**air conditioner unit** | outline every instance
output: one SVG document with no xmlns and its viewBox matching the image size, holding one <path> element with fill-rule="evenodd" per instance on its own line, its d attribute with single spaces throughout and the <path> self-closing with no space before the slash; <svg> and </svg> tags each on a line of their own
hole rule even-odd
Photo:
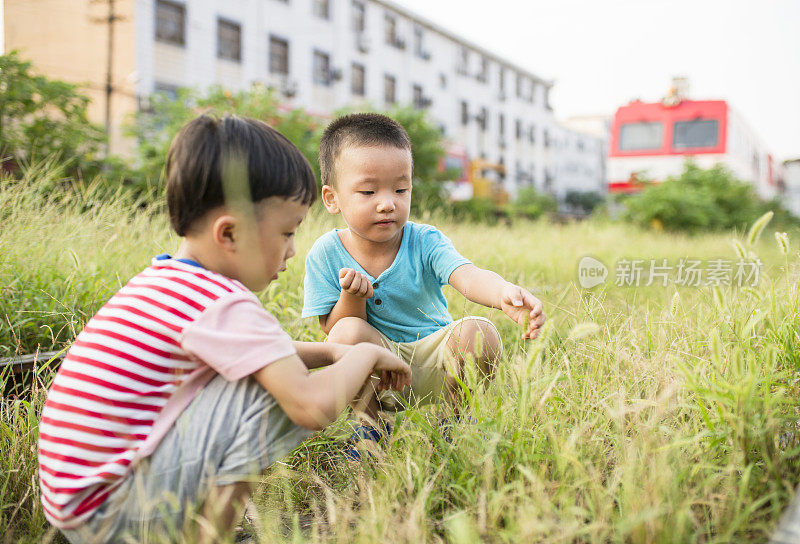
<svg viewBox="0 0 800 544">
<path fill-rule="evenodd" d="M 429 97 L 423 97 L 421 101 L 421 105 L 423 109 L 425 108 L 429 108 L 432 104 L 432 99 Z"/>
<path fill-rule="evenodd" d="M 371 44 L 370 39 L 365 33 L 361 32 L 356 35 L 356 46 L 358 50 L 362 53 L 367 53 L 370 49 Z"/>
<path fill-rule="evenodd" d="M 330 70 L 330 77 L 331 81 L 339 81 L 342 79 L 343 75 L 342 70 L 338 68 L 334 68 Z"/>
<path fill-rule="evenodd" d="M 406 47 L 406 43 L 404 39 L 400 37 L 396 37 L 393 45 L 399 49 L 404 50 Z"/>
<path fill-rule="evenodd" d="M 430 52 L 426 51 L 424 51 L 421 55 L 421 57 L 423 60 L 428 61 L 431 59 L 431 55 Z"/>
</svg>

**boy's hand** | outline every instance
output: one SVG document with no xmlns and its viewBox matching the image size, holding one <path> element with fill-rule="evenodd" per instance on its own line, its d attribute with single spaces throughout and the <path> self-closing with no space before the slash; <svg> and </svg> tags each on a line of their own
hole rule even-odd
<svg viewBox="0 0 800 544">
<path fill-rule="evenodd" d="M 502 291 L 501 300 L 501 309 L 513 320 L 526 330 L 522 334 L 522 339 L 535 339 L 539 334 L 542 326 L 546 319 L 542 309 L 542 304 L 540 300 L 534 296 L 527 290 L 509 283 Z"/>
<path fill-rule="evenodd" d="M 363 343 L 355 346 L 353 348 L 368 349 L 374 349 L 377 353 L 377 360 L 373 368 L 374 372 L 378 373 L 380 377 L 377 387 L 379 392 L 390 389 L 400 391 L 411 383 L 411 369 L 409 365 L 389 350 L 375 344 Z"/>
<path fill-rule="evenodd" d="M 373 294 L 373 289 L 371 284 L 365 275 L 360 273 L 353 269 L 349 268 L 342 268 L 339 272 L 339 282 L 342 290 L 353 295 L 365 298 L 370 298 Z"/>
</svg>

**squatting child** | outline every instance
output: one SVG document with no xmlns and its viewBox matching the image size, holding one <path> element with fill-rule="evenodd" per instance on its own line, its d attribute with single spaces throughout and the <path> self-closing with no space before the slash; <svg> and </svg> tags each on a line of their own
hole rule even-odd
<svg viewBox="0 0 800 544">
<path fill-rule="evenodd" d="M 410 367 L 389 351 L 374 344 L 294 343 L 254 295 L 276 279 L 294 253 L 294 235 L 316 194 L 316 183 L 308 162 L 287 139 L 260 121 L 229 116 L 221 119 L 204 115 L 188 123 L 173 140 L 167 159 L 167 204 L 171 225 L 182 240 L 175 256 L 161 255 L 123 287 L 90 320 L 74 342 L 56 376 L 43 409 L 39 438 L 40 483 L 45 516 L 72 542 L 140 541 L 149 535 L 190 534 L 209 540 L 231 528 L 260 473 L 317 429 L 331 423 L 376 371 L 381 377 L 381 388 L 402 388 L 410 382 Z M 212 523 L 197 523 L 194 530 L 184 524 L 196 514 L 205 516 Z"/>
<path fill-rule="evenodd" d="M 403 398 L 438 400 L 455 386 L 455 376 L 460 376 L 464 362 L 473 359 L 485 376 L 491 375 L 491 367 L 503 348 L 496 326 L 483 317 L 466 317 L 453 322 L 442 289 L 449 284 L 471 301 L 502 310 L 523 328 L 522 338 L 535 339 L 545 320 L 540 301 L 524 288 L 508 282 L 494 272 L 478 268 L 456 251 L 449 239 L 433 226 L 408 221 L 412 190 L 412 146 L 406 131 L 394 120 L 376 113 L 352 114 L 333 121 L 324 132 L 319 149 L 323 204 L 332 215 L 341 213 L 348 228 L 327 232 L 315 242 L 306 259 L 304 317 L 316 316 L 329 341 L 346 344 L 368 342 L 389 347 L 409 363 L 413 371 L 411 385 L 402 392 Z M 371 394 L 362 407 L 366 415 L 376 419 L 379 410 L 397 408 L 397 396 L 385 394 L 378 398 Z M 356 431 L 366 438 L 377 439 L 384 428 Z"/>
</svg>

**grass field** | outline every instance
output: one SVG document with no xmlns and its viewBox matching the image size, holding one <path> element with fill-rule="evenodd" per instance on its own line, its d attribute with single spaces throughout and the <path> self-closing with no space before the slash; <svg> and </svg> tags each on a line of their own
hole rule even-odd
<svg viewBox="0 0 800 544">
<path fill-rule="evenodd" d="M 531 289 L 543 300 L 549 320 L 540 340 L 522 343 L 515 325 L 500 312 L 474 306 L 447 288 L 453 317 L 474 314 L 492 317 L 502 333 L 506 349 L 493 383 L 479 384 L 467 374 L 463 400 L 474 422 L 456 423 L 452 444 L 443 439 L 436 422 L 449 414 L 447 406 L 414 408 L 403 413 L 383 458 L 352 467 L 343 461 L 341 439 L 348 432 L 344 420 L 314 437 L 268 473 L 255 498 L 257 514 L 249 529 L 259 542 L 643 542 L 765 542 L 800 478 L 800 380 L 800 316 L 798 238 L 793 232 L 785 253 L 767 225 L 759 241 L 750 244 L 746 233 L 713 234 L 691 237 L 637 230 L 626 225 L 600 221 L 558 225 L 546 221 L 497 226 L 460 224 L 424 217 L 417 220 L 436 223 L 469 259 Z M 45 173 L 33 174 L 26 185 L 0 181 L 0 356 L 64 348 L 103 301 L 158 254 L 178 247 L 160 211 L 138 206 L 122 196 L 101 201 L 91 188 L 75 193 L 38 191 Z M 35 452 L 38 415 L 52 371 L 42 367 L 31 397 L 1 400 L 0 419 L 0 536 L 7 542 L 59 539 L 45 522 L 39 505 Z M 614 263 L 621 259 L 666 260 L 673 266 L 682 258 L 737 261 L 742 255 L 764 261 L 759 283 L 754 286 L 616 286 Z M 260 298 L 295 339 L 322 339 L 317 323 L 301 319 L 303 256 L 315 238 L 337 223 L 317 209 L 300 229 L 297 257 Z M 608 282 L 589 291 L 578 286 L 577 262 L 589 254 L 609 267 Z"/>
</svg>

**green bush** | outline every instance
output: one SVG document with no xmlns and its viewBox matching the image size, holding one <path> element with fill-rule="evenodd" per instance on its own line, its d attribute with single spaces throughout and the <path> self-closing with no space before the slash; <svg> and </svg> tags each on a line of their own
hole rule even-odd
<svg viewBox="0 0 800 544">
<path fill-rule="evenodd" d="M 467 200 L 453 202 L 450 206 L 450 213 L 455 220 L 485 223 L 493 224 L 497 222 L 499 213 L 497 207 L 492 200 L 484 198 L 474 198 Z"/>
<path fill-rule="evenodd" d="M 649 184 L 639 193 L 624 200 L 626 208 L 624 216 L 627 220 L 642 226 L 684 231 L 715 230 L 736 228 L 742 230 L 751 222 L 777 203 L 768 206 L 761 202 L 750 184 L 738 180 L 722 164 L 709 169 L 703 169 L 688 161 L 680 178 L 669 178 L 660 184 Z"/>
<path fill-rule="evenodd" d="M 583 191 L 571 190 L 566 192 L 565 199 L 565 204 L 576 210 L 590 215 L 604 200 L 604 196 L 599 193 L 594 191 Z"/>
<path fill-rule="evenodd" d="M 103 129 L 89 122 L 87 114 L 89 99 L 79 92 L 77 85 L 47 78 L 33 73 L 32 64 L 20 58 L 18 52 L 13 51 L 6 55 L 0 55 L 0 164 L 8 170 L 56 156 L 68 169 L 70 174 L 89 179 L 95 176 L 103 166 L 102 148 L 107 138 Z"/>
<path fill-rule="evenodd" d="M 558 209 L 558 204 L 555 197 L 547 193 L 538 192 L 534 187 L 526 187 L 519 190 L 517 197 L 508 207 L 510 215 L 530 219 L 536 219 L 546 213 L 556 212 Z"/>
</svg>

